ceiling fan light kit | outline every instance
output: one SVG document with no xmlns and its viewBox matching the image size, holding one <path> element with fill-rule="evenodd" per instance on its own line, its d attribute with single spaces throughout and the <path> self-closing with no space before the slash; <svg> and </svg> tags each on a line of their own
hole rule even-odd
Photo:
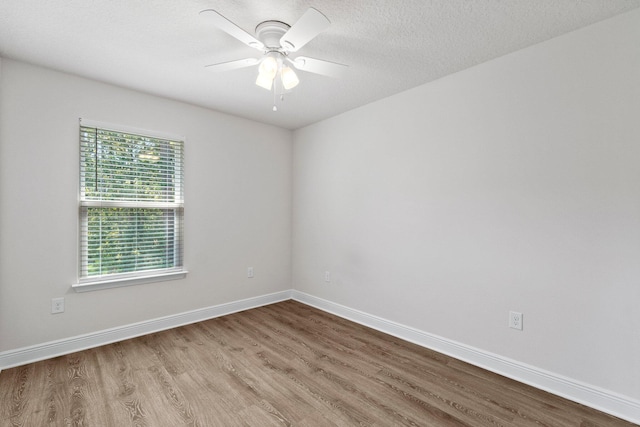
<svg viewBox="0 0 640 427">
<path fill-rule="evenodd" d="M 268 51 L 260 63 L 258 76 L 255 84 L 267 90 L 272 90 L 274 79 L 279 75 L 283 88 L 288 91 L 298 85 L 299 79 L 296 74 L 291 68 L 284 64 L 284 54 L 278 51 Z"/>
<path fill-rule="evenodd" d="M 323 31 L 329 27 L 330 22 L 320 11 L 310 7 L 301 18 L 292 26 L 280 21 L 273 20 L 261 22 L 255 29 L 256 37 L 245 31 L 213 9 L 201 10 L 200 15 L 209 20 L 215 26 L 247 45 L 263 52 L 263 58 L 250 58 L 208 65 L 207 69 L 213 71 L 227 71 L 259 64 L 256 85 L 267 90 L 274 92 L 274 104 L 273 111 L 277 111 L 275 104 L 277 86 L 281 86 L 283 91 L 291 90 L 299 84 L 300 79 L 290 65 L 299 70 L 332 77 L 338 77 L 347 69 L 346 65 L 313 58 L 304 57 L 290 58 L 288 54 L 296 52 Z"/>
</svg>

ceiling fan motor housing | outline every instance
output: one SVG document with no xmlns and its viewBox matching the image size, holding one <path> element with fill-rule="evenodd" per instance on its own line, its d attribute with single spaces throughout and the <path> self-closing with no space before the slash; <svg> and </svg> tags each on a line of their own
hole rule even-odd
<svg viewBox="0 0 640 427">
<path fill-rule="evenodd" d="M 283 50 L 280 44 L 280 40 L 285 33 L 289 30 L 290 26 L 284 22 L 271 20 L 273 21 L 265 21 L 257 25 L 256 30 L 255 30 L 257 38 L 263 43 L 268 50 L 282 51 Z"/>
</svg>

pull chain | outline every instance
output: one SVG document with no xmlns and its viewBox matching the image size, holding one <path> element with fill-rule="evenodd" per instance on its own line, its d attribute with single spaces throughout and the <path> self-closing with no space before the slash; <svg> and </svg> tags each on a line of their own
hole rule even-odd
<svg viewBox="0 0 640 427">
<path fill-rule="evenodd" d="M 273 93 L 273 111 L 276 112 L 277 112 L 276 99 L 276 82 L 274 82 Z"/>
</svg>

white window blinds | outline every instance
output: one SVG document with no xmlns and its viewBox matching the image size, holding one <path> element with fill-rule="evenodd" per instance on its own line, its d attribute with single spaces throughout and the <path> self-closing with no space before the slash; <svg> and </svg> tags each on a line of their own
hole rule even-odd
<svg viewBox="0 0 640 427">
<path fill-rule="evenodd" d="M 94 126 L 81 122 L 80 135 L 80 282 L 106 280 L 149 275 L 182 270 L 183 260 L 183 222 L 184 212 L 183 181 L 183 141 L 155 137 Z"/>
</svg>

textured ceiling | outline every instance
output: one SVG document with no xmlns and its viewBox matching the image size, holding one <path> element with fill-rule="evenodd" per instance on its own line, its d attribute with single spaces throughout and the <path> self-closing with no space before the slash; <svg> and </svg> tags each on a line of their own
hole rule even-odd
<svg viewBox="0 0 640 427">
<path fill-rule="evenodd" d="M 312 1 L 278 0 L 1 0 L 0 5 L 0 56 L 19 60 L 198 105 L 286 128 L 295 129 L 486 61 L 627 11 L 640 7 L 640 0 L 320 0 Z M 266 20 L 279 20 L 292 25 L 311 6 L 323 12 L 331 22 L 331 26 L 301 49 L 298 54 L 350 65 L 347 76 L 337 79 L 299 72 L 301 83 L 281 101 L 277 112 L 272 111 L 273 95 L 255 85 L 256 67 L 221 73 L 206 71 L 204 65 L 249 57 L 259 57 L 259 53 L 211 25 L 197 13 L 203 9 L 215 9 L 252 35 L 257 24 Z"/>
</svg>

